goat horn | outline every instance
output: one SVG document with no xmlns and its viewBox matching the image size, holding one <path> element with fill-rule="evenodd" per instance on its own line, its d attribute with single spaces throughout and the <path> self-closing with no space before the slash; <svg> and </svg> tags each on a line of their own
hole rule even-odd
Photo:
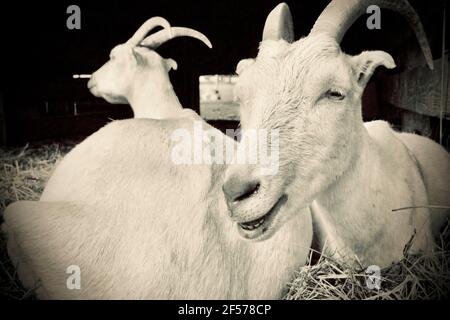
<svg viewBox="0 0 450 320">
<path fill-rule="evenodd" d="M 326 33 L 333 37 L 339 44 L 346 32 L 357 19 L 366 12 L 368 6 L 372 5 L 376 5 L 380 7 L 393 10 L 403 15 L 415 32 L 416 37 L 430 69 L 433 69 L 433 59 L 426 35 L 422 24 L 416 12 L 407 0 L 345 0 L 333 0 L 324 10 L 316 21 L 310 33 L 311 34 Z"/>
<path fill-rule="evenodd" d="M 167 20 L 161 17 L 155 17 L 148 19 L 134 34 L 127 42 L 129 44 L 133 46 L 137 46 L 144 38 L 147 34 L 149 32 L 156 27 L 160 26 L 164 28 L 164 31 L 167 33 L 165 30 L 171 30 L 171 26 Z"/>
<path fill-rule="evenodd" d="M 292 17 L 289 7 L 286 3 L 280 3 L 271 11 L 266 20 L 264 27 L 262 40 L 276 40 L 283 39 L 291 44 L 294 40 L 294 33 Z"/>
<path fill-rule="evenodd" d="M 183 36 L 190 37 L 197 39 L 201 41 L 210 48 L 212 48 L 212 44 L 206 36 L 199 32 L 195 30 L 189 28 L 179 27 L 171 27 L 171 34 L 168 34 L 165 30 L 161 30 L 151 35 L 142 41 L 139 45 L 154 49 L 158 48 L 161 45 L 167 41 L 174 38 Z"/>
</svg>

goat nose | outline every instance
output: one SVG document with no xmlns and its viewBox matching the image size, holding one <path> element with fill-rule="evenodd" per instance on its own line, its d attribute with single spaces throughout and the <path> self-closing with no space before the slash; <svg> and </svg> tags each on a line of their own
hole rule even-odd
<svg viewBox="0 0 450 320">
<path fill-rule="evenodd" d="M 90 89 L 94 86 L 95 81 L 95 77 L 94 79 L 91 75 L 91 77 L 87 83 L 87 88 Z"/>
<path fill-rule="evenodd" d="M 225 197 L 229 205 L 232 203 L 235 203 L 244 200 L 248 198 L 257 192 L 260 186 L 260 182 L 257 180 L 253 180 L 243 179 L 237 176 L 231 176 L 225 183 L 222 187 Z"/>
</svg>

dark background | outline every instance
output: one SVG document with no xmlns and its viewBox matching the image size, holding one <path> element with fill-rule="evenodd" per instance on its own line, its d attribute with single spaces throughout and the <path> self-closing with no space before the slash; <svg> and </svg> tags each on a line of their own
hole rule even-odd
<svg viewBox="0 0 450 320">
<path fill-rule="evenodd" d="M 118 105 L 114 106 L 92 96 L 86 88 L 86 80 L 72 79 L 73 74 L 92 73 L 108 60 L 109 51 L 116 45 L 125 42 L 144 21 L 153 16 L 164 16 L 173 26 L 182 26 L 194 28 L 209 37 L 214 47 L 211 51 L 200 42 L 187 38 L 179 38 L 165 44 L 157 50 L 162 56 L 176 59 L 179 69 L 171 74 L 172 82 L 183 106 L 199 110 L 198 76 L 202 74 L 232 74 L 238 61 L 243 58 L 256 56 L 266 16 L 281 0 L 224 1 L 152 1 L 64 1 L 32 2 L 17 1 L 0 5 L 1 62 L 0 113 L 1 144 L 18 145 L 33 141 L 81 138 L 95 131 L 111 119 L 119 119 L 133 116 L 128 106 Z M 384 50 L 392 54 L 399 67 L 394 72 L 400 72 L 408 63 L 408 50 L 417 50 L 418 45 L 408 26 L 398 14 L 382 10 L 382 30 L 368 30 L 365 25 L 367 16 L 358 20 L 348 32 L 342 44 L 343 51 L 353 54 L 372 49 Z M 440 58 L 442 47 L 442 11 L 444 0 L 422 1 L 409 1 L 419 13 L 430 41 L 434 58 Z M 307 35 L 315 20 L 326 5 L 328 0 L 313 1 L 287 0 L 293 14 L 296 38 Z M 387 119 L 394 123 L 399 120 L 394 107 L 382 105 L 382 92 L 372 90 L 364 97 L 365 120 Z M 68 30 L 66 26 L 67 15 L 66 10 L 72 3 L 81 7 L 81 30 Z M 235 127 L 235 123 L 215 122 L 218 127 Z M 76 103 L 78 114 L 74 116 L 74 103 Z"/>
</svg>

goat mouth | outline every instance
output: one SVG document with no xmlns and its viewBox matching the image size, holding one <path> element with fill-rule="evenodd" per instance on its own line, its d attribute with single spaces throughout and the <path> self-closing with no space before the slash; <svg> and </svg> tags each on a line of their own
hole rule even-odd
<svg viewBox="0 0 450 320">
<path fill-rule="evenodd" d="M 100 95 L 97 89 L 96 85 L 94 85 L 88 88 L 92 95 L 94 95 L 96 97 L 100 97 Z"/>
<path fill-rule="evenodd" d="M 93 81 L 88 81 L 87 86 L 88 89 L 90 90 L 95 87 L 96 87 L 97 84 Z"/>
<path fill-rule="evenodd" d="M 267 213 L 260 217 L 251 221 L 245 222 L 237 223 L 238 227 L 238 231 L 241 236 L 247 239 L 254 239 L 262 238 L 269 229 L 273 222 L 280 209 L 287 200 L 287 196 L 283 195 L 272 207 Z"/>
</svg>

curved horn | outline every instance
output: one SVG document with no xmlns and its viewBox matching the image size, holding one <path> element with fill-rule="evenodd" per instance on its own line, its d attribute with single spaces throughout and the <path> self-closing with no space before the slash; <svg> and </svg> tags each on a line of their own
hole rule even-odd
<svg viewBox="0 0 450 320">
<path fill-rule="evenodd" d="M 429 68 L 433 70 L 433 59 L 426 35 L 422 24 L 417 14 L 411 5 L 405 0 L 333 0 L 324 10 L 316 21 L 310 33 L 311 34 L 326 33 L 335 38 L 338 43 L 340 43 L 346 32 L 357 19 L 366 12 L 368 6 L 372 5 L 376 5 L 380 7 L 393 10 L 403 15 L 413 29 Z"/>
<path fill-rule="evenodd" d="M 129 44 L 133 46 L 137 46 L 144 38 L 147 34 L 149 32 L 156 27 L 160 26 L 164 28 L 164 30 L 169 30 L 169 33 L 171 28 L 171 27 L 168 21 L 165 19 L 161 17 L 155 17 L 148 19 L 134 34 L 127 42 L 127 44 Z"/>
<path fill-rule="evenodd" d="M 206 36 L 199 32 L 195 30 L 189 28 L 179 27 L 171 27 L 171 35 L 164 30 L 161 30 L 149 36 L 145 39 L 138 45 L 143 46 L 153 49 L 155 49 L 167 41 L 174 38 L 183 36 L 190 37 L 197 39 L 201 41 L 210 48 L 212 48 L 212 44 Z"/>
<path fill-rule="evenodd" d="M 280 3 L 271 11 L 266 20 L 263 32 L 263 36 L 262 40 L 278 40 L 282 39 L 290 43 L 294 42 L 294 32 L 292 16 L 289 8 L 286 3 Z"/>
</svg>

